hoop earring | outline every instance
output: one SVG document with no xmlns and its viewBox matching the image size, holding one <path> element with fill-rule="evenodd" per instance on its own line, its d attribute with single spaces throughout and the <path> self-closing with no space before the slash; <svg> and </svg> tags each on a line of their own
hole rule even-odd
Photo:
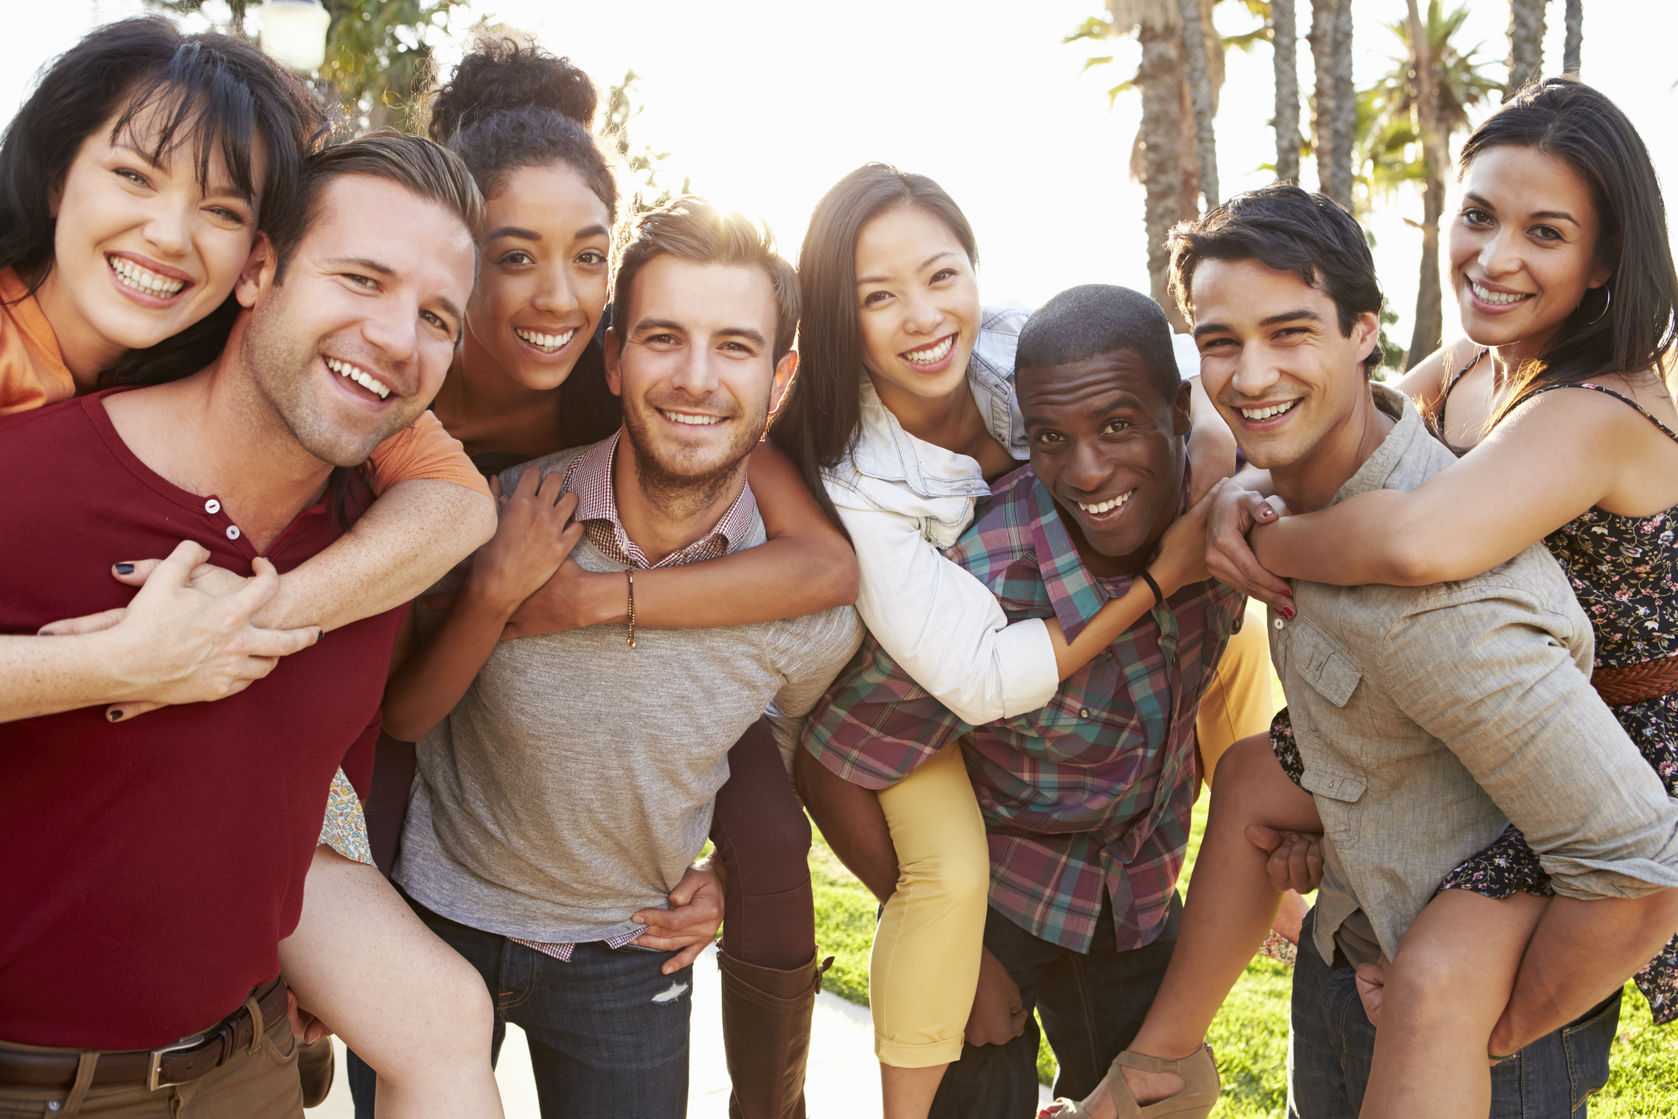
<svg viewBox="0 0 1678 1119">
<path fill-rule="evenodd" d="M 1602 309 L 1592 318 L 1585 320 L 1586 325 L 1593 325 L 1601 321 L 1606 314 L 1611 304 L 1612 291 L 1605 283 L 1602 287 L 1605 297 Z"/>
</svg>

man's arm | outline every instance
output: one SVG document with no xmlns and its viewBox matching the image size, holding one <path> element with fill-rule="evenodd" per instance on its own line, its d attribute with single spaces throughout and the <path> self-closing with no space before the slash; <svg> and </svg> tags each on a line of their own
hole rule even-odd
<svg viewBox="0 0 1678 1119">
<path fill-rule="evenodd" d="M 1678 806 L 1593 689 L 1570 650 L 1589 638 L 1584 617 L 1557 613 L 1525 591 L 1477 579 L 1456 592 L 1424 592 L 1417 606 L 1371 642 L 1382 685 L 1410 718 L 1451 749 L 1490 798 L 1522 830 L 1561 895 L 1580 898 L 1633 897 L 1678 884 Z"/>
<path fill-rule="evenodd" d="M 1479 600 L 1400 620 L 1390 637 L 1387 683 L 1416 722 L 1448 744 L 1482 787 L 1525 835 L 1561 895 L 1546 907 L 1523 955 L 1508 1004 L 1490 1039 L 1490 1053 L 1508 1054 L 1566 1024 L 1608 996 L 1661 948 L 1678 922 L 1678 808 L 1564 648 L 1571 622 L 1541 609 L 1511 610 L 1512 603 Z M 1422 650 L 1441 648 L 1434 625 L 1470 626 L 1452 646 L 1461 651 L 1446 673 Z"/>
</svg>

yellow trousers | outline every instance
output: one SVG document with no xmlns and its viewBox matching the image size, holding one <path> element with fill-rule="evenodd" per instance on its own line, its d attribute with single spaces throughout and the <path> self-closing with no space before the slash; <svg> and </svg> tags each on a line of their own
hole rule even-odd
<svg viewBox="0 0 1678 1119">
<path fill-rule="evenodd" d="M 1213 681 L 1202 698 L 1196 721 L 1196 728 L 1205 782 L 1211 785 L 1218 760 L 1230 745 L 1242 738 L 1266 732 L 1276 708 L 1273 673 L 1269 657 L 1266 608 L 1254 599 L 1248 601 L 1241 629 L 1232 636 L 1215 670 Z"/>
<path fill-rule="evenodd" d="M 899 875 L 895 892 L 886 904 L 878 925 L 870 965 L 870 997 L 879 1061 L 896 1067 L 919 1068 L 958 1060 L 976 988 L 988 896 L 989 858 L 983 823 L 957 742 L 951 743 L 915 769 L 908 778 L 878 793 L 897 854 Z"/>
</svg>

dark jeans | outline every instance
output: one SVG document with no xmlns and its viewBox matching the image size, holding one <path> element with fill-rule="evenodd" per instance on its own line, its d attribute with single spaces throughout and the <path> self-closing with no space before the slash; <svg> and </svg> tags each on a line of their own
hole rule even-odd
<svg viewBox="0 0 1678 1119">
<path fill-rule="evenodd" d="M 1333 965 L 1326 964 L 1311 943 L 1315 909 L 1305 919 L 1294 978 L 1289 1055 L 1288 1119 L 1357 1119 L 1370 1072 L 1375 1034 L 1355 990 L 1353 969 L 1337 952 Z M 1607 1083 L 1609 1050 L 1617 1024 L 1621 995 L 1617 993 L 1571 1024 L 1536 1041 L 1493 1069 L 1491 1119 L 1585 1119 L 1587 1097 Z"/>
<path fill-rule="evenodd" d="M 1031 935 L 992 908 L 987 913 L 984 944 L 1017 983 L 1028 1015 L 1025 1031 L 1001 1046 L 964 1046 L 960 1060 L 947 1070 L 930 1112 L 932 1119 L 1018 1119 L 1035 1115 L 1038 1097 L 1036 1067 L 1040 1031 L 1030 1013 L 1035 1007 L 1059 1064 L 1054 1094 L 1077 1099 L 1094 1089 L 1114 1059 L 1135 1035 L 1158 988 L 1176 941 L 1181 918 L 1181 900 L 1173 898 L 1164 929 L 1152 944 L 1130 951 L 1117 950 L 1110 903 L 1105 903 L 1089 953 L 1078 953 Z"/>
<path fill-rule="evenodd" d="M 543 1119 L 592 1119 L 604 1115 L 626 1115 L 646 1119 L 682 1119 L 686 1110 L 689 1075 L 688 1053 L 692 974 L 690 967 L 665 976 L 659 971 L 669 954 L 630 948 L 612 950 L 599 943 L 578 944 L 569 962 L 563 962 L 496 934 L 477 930 L 439 916 L 408 899 L 428 927 L 476 967 L 485 980 L 496 1007 L 496 1051 L 504 1022 L 515 1023 L 526 1032 Z M 358 1119 L 372 1119 L 374 1097 L 372 1072 L 352 1054 L 351 1082 Z"/>
</svg>

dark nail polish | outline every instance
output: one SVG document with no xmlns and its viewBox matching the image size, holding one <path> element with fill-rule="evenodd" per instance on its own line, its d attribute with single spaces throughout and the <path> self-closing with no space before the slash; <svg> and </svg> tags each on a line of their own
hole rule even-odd
<svg viewBox="0 0 1678 1119">
<path fill-rule="evenodd" d="M 1283 605 L 1279 609 L 1284 618 L 1291 621 L 1296 615 L 1296 610 L 1289 606 Z"/>
<path fill-rule="evenodd" d="M 52 630 L 41 630 L 38 635 L 43 636 L 50 636 L 54 635 Z"/>
<path fill-rule="evenodd" d="M 120 721 L 124 715 L 120 710 L 112 710 L 107 713 L 108 720 L 113 723 Z"/>
<path fill-rule="evenodd" d="M 114 564 L 115 571 L 119 574 L 131 574 L 134 570 L 134 564 L 126 562 Z"/>
</svg>

